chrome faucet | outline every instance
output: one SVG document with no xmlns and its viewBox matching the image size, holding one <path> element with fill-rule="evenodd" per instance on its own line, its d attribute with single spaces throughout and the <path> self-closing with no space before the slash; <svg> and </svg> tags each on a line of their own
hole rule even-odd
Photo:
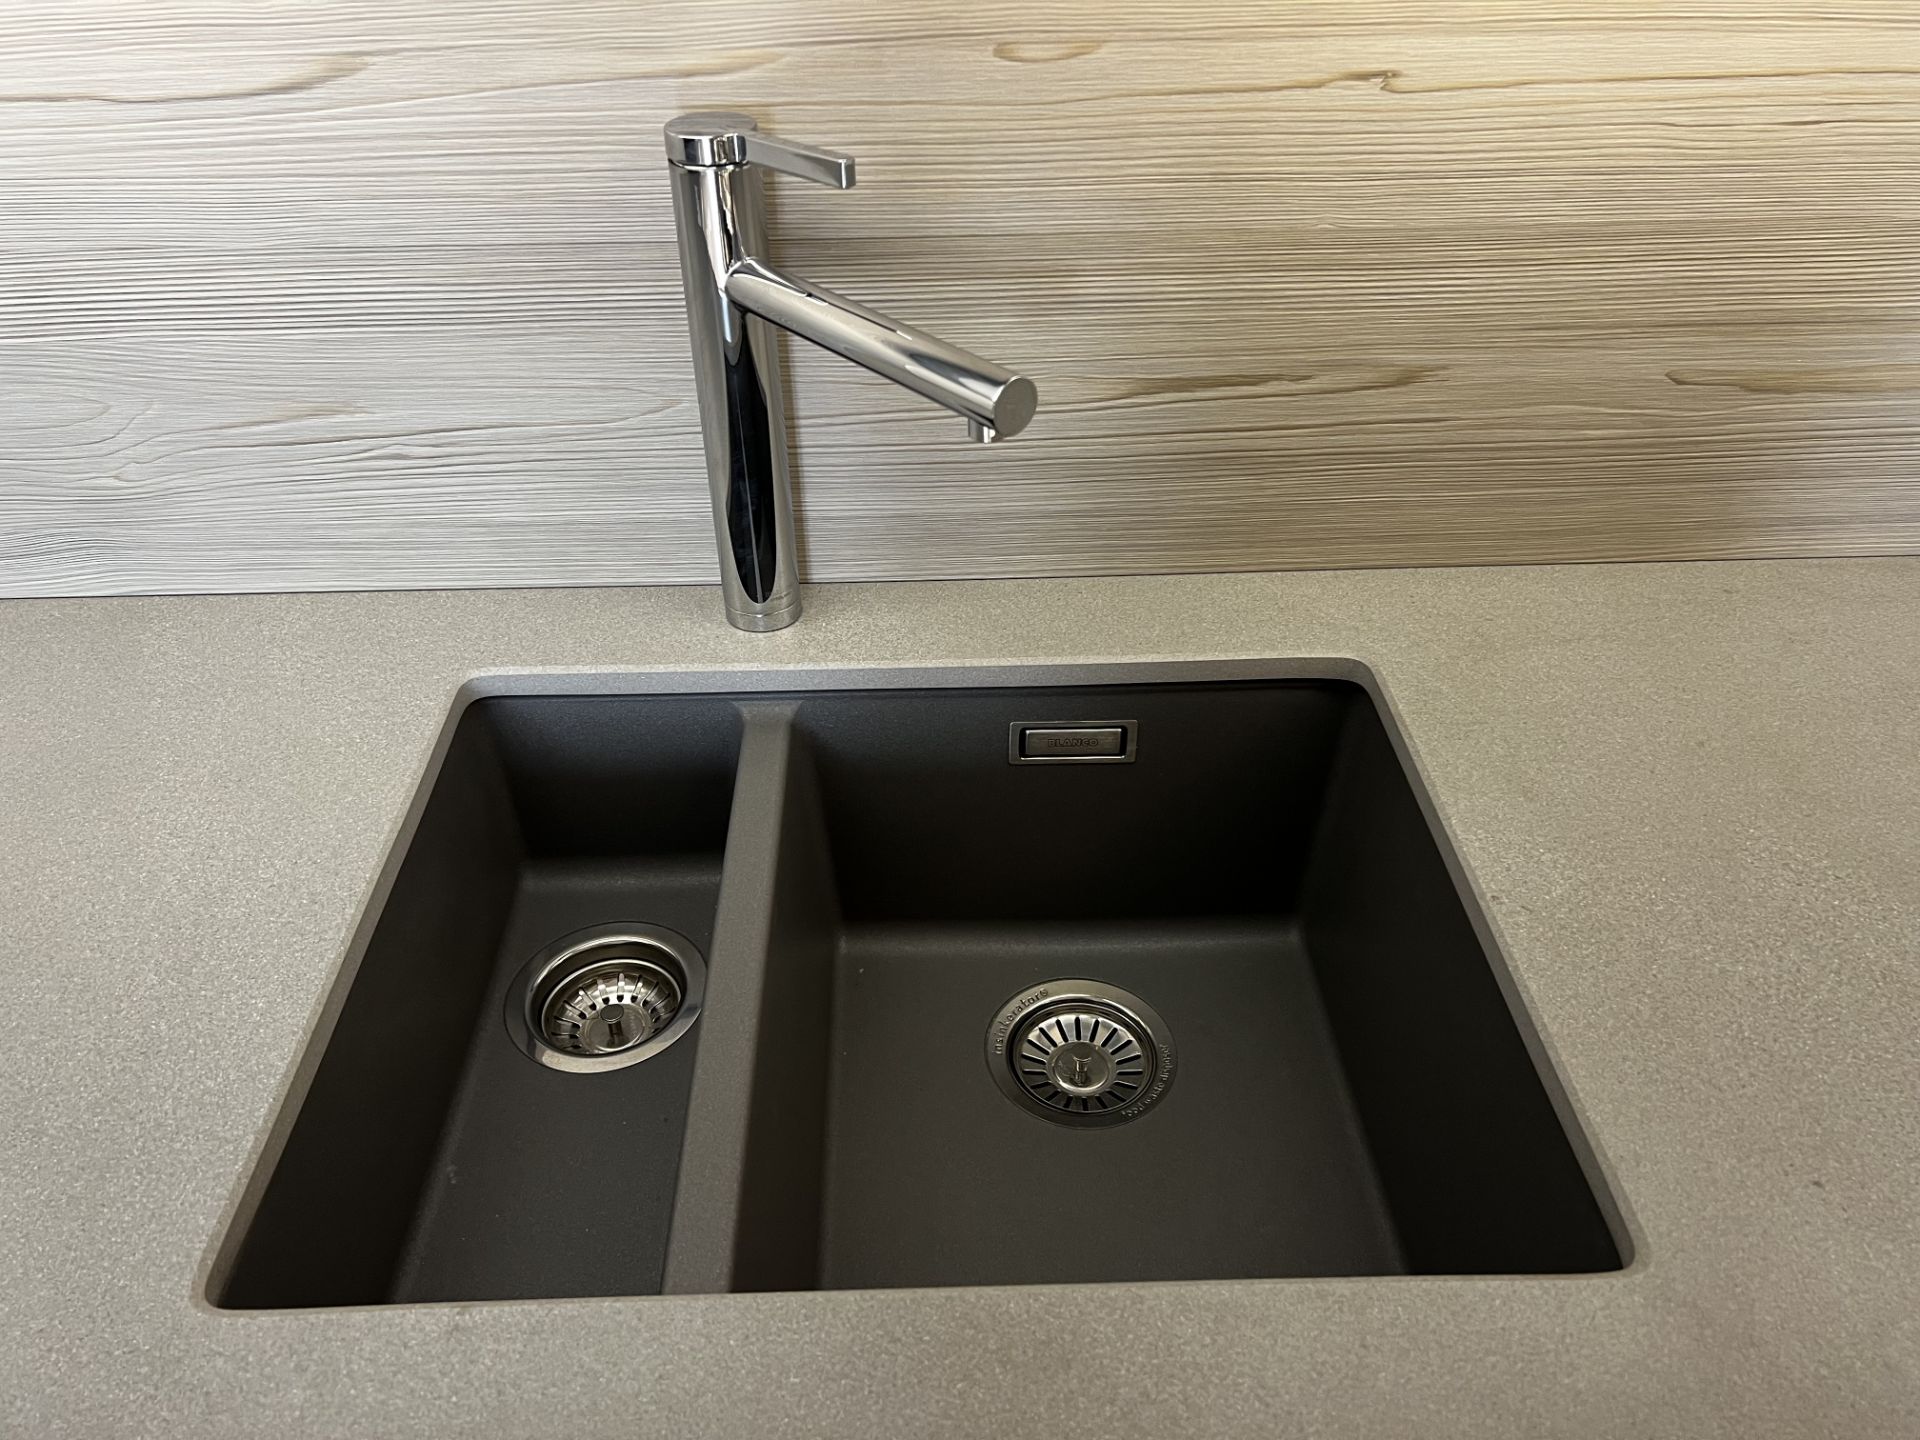
<svg viewBox="0 0 1920 1440">
<path fill-rule="evenodd" d="M 847 190 L 854 185 L 855 161 L 847 156 L 762 135 L 751 116 L 699 112 L 674 119 L 664 127 L 727 619 L 743 631 L 772 631 L 800 617 L 780 356 L 768 322 L 855 362 L 964 416 L 971 439 L 988 442 L 1020 432 L 1033 416 L 1038 398 L 1031 380 L 773 267 L 768 261 L 761 172 L 763 168 Z"/>
</svg>

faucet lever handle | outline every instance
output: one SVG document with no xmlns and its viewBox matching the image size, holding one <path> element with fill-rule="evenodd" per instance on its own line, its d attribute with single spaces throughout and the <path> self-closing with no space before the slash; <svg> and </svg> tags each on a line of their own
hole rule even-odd
<svg viewBox="0 0 1920 1440">
<path fill-rule="evenodd" d="M 698 168 L 735 166 L 752 163 L 789 175 L 845 190 L 855 184 L 855 162 L 852 157 L 832 150 L 805 145 L 760 133 L 752 116 L 732 112 L 698 112 L 677 116 L 663 127 L 669 159 L 678 166 Z"/>
<path fill-rule="evenodd" d="M 748 132 L 743 135 L 745 157 L 748 161 L 785 174 L 843 190 L 853 188 L 856 176 L 856 163 L 854 157 L 829 149 L 806 145 L 755 132 Z"/>
</svg>

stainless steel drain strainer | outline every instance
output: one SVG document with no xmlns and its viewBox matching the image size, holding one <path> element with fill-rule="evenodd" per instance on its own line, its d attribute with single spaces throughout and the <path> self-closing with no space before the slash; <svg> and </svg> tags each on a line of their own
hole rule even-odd
<svg viewBox="0 0 1920 1440">
<path fill-rule="evenodd" d="M 1098 981 L 1064 978 L 1024 991 L 1001 1008 L 987 1032 L 987 1059 L 997 1085 L 1018 1104 L 1046 1119 L 1077 1126 L 1113 1125 L 1138 1118 L 1165 1096 L 1174 1076 L 1174 1048 L 1163 1020 L 1135 995 Z"/>
<path fill-rule="evenodd" d="M 614 1054 L 642 1043 L 664 1030 L 680 1007 L 680 991 L 672 976 L 659 967 L 645 962 L 613 959 L 570 977 L 556 988 L 542 1010 L 541 1033 L 549 1045 L 576 1054 Z"/>
<path fill-rule="evenodd" d="M 505 1018 L 510 1035 L 527 1055 L 552 1068 L 580 1072 L 622 1068 L 657 1054 L 685 1034 L 697 1017 L 704 991 L 704 965 L 698 949 L 684 936 L 656 925 L 626 924 L 575 932 L 543 950 L 524 966 L 507 993 Z"/>
</svg>

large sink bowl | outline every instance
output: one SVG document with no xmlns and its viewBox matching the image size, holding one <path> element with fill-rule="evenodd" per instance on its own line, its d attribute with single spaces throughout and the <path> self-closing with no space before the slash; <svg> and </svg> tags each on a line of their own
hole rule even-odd
<svg viewBox="0 0 1920 1440">
<path fill-rule="evenodd" d="M 1162 683 L 698 695 L 492 695 L 459 708 L 363 942 L 350 954 L 215 1267 L 211 1296 L 231 1308 L 785 1289 L 1609 1271 L 1625 1263 L 1623 1226 L 1461 871 L 1365 678 L 1201 679 L 1161 668 Z"/>
</svg>

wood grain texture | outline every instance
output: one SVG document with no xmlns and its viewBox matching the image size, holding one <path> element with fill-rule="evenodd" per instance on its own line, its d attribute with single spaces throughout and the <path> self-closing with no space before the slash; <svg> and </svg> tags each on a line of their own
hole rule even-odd
<svg viewBox="0 0 1920 1440">
<path fill-rule="evenodd" d="M 952 417 L 802 345 L 790 349 L 807 575 L 829 579 L 1920 551 L 1920 11 L 1910 2 L 1447 0 L 1026 0 L 943 7 L 912 0 L 248 0 L 13 0 L 0 33 L 0 593 L 29 594 L 709 580 L 714 567 L 658 126 L 684 108 L 746 108 L 772 128 L 859 155 L 862 187 L 845 195 L 776 180 L 774 226 L 782 263 L 1036 376 L 1043 408 L 1027 435 L 991 450 L 966 445 Z"/>
</svg>

